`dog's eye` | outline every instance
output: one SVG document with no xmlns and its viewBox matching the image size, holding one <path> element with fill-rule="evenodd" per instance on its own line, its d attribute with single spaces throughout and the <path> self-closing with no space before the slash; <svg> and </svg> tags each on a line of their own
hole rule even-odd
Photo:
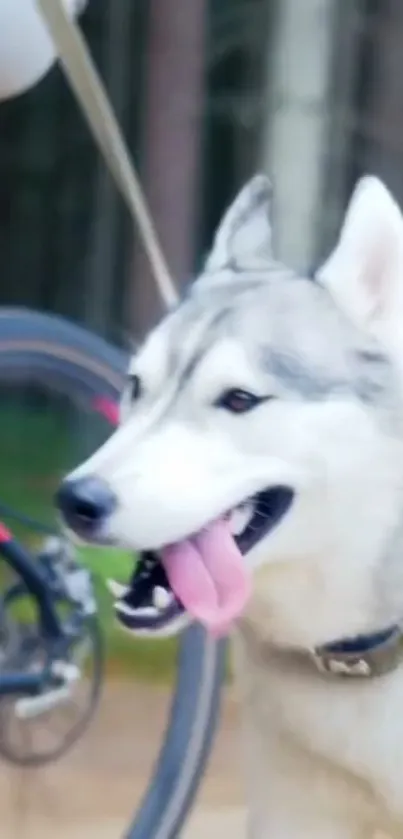
<svg viewBox="0 0 403 839">
<path fill-rule="evenodd" d="M 142 393 L 142 385 L 140 377 L 134 374 L 129 376 L 128 381 L 127 389 L 127 393 L 130 403 L 132 403 L 139 399 Z"/>
<path fill-rule="evenodd" d="M 252 393 L 239 389 L 231 389 L 224 392 L 215 403 L 216 407 L 222 408 L 235 414 L 240 414 L 251 410 L 265 400 L 265 397 L 260 397 Z"/>
</svg>

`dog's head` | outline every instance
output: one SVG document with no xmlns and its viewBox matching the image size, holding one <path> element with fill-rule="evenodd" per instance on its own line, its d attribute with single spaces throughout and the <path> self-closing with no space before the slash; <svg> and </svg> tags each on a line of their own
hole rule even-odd
<svg viewBox="0 0 403 839">
<path fill-rule="evenodd" d="M 121 425 L 105 445 L 68 477 L 60 492 L 60 506 L 69 526 L 81 536 L 96 543 L 117 543 L 145 553 L 117 608 L 124 623 L 135 630 L 169 632 L 192 616 L 217 633 L 228 628 L 250 601 L 273 634 L 282 641 L 314 643 L 347 631 L 363 630 L 384 608 L 376 579 L 379 559 L 387 550 L 402 501 L 402 380 L 393 352 L 403 333 L 398 327 L 394 305 L 402 309 L 403 223 L 398 208 L 378 180 L 365 179 L 354 195 L 337 249 L 320 273 L 318 282 L 295 275 L 274 260 L 271 247 L 270 184 L 260 175 L 247 184 L 224 217 L 202 275 L 189 288 L 179 306 L 154 329 L 131 362 L 121 406 Z"/>
</svg>

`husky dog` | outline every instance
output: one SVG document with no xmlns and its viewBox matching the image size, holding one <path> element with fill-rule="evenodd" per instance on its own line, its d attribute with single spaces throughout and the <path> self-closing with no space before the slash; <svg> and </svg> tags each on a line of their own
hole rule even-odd
<svg viewBox="0 0 403 839">
<path fill-rule="evenodd" d="M 69 476 L 60 489 L 59 504 L 69 527 L 82 537 L 101 544 L 118 543 L 143 553 L 132 580 L 115 605 L 121 622 L 139 634 L 170 634 L 194 619 L 218 635 L 234 628 L 237 671 L 243 703 L 249 786 L 249 839 L 363 839 L 382 829 L 394 838 L 403 837 L 403 427 L 403 217 L 385 187 L 374 177 L 363 178 L 352 197 L 337 247 L 314 280 L 293 273 L 273 258 L 270 220 L 271 188 L 266 178 L 258 175 L 243 189 L 222 220 L 202 275 L 191 285 L 180 304 L 161 321 L 132 359 L 121 407 L 121 425 L 106 444 Z"/>
</svg>

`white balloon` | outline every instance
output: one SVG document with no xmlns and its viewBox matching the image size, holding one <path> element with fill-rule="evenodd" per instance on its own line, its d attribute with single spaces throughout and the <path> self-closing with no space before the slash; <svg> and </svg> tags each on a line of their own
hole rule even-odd
<svg viewBox="0 0 403 839">
<path fill-rule="evenodd" d="M 25 91 L 41 79 L 50 68 L 56 59 L 54 46 L 45 24 L 34 0 L 0 0 L 0 101 L 9 98 Z M 83 9 L 86 4 L 85 0 L 63 0 L 64 5 L 70 15 L 75 16 Z"/>
</svg>

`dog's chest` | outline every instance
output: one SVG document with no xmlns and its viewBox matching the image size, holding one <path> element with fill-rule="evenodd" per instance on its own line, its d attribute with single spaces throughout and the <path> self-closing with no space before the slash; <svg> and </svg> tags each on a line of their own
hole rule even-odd
<svg viewBox="0 0 403 839">
<path fill-rule="evenodd" d="M 343 796 L 360 800 L 360 808 L 384 810 L 403 825 L 403 776 L 401 772 L 403 757 L 403 668 L 381 679 L 368 681 L 320 678 L 314 670 L 301 673 L 275 660 L 262 662 L 250 642 L 239 636 L 235 644 L 235 663 L 247 731 L 247 739 L 258 744 L 254 758 L 250 742 L 251 761 L 260 761 L 259 773 L 266 773 L 270 784 L 270 777 L 276 770 L 275 764 L 285 752 L 292 755 L 293 764 L 302 777 L 313 770 L 321 779 L 326 778 L 331 786 Z"/>
</svg>

